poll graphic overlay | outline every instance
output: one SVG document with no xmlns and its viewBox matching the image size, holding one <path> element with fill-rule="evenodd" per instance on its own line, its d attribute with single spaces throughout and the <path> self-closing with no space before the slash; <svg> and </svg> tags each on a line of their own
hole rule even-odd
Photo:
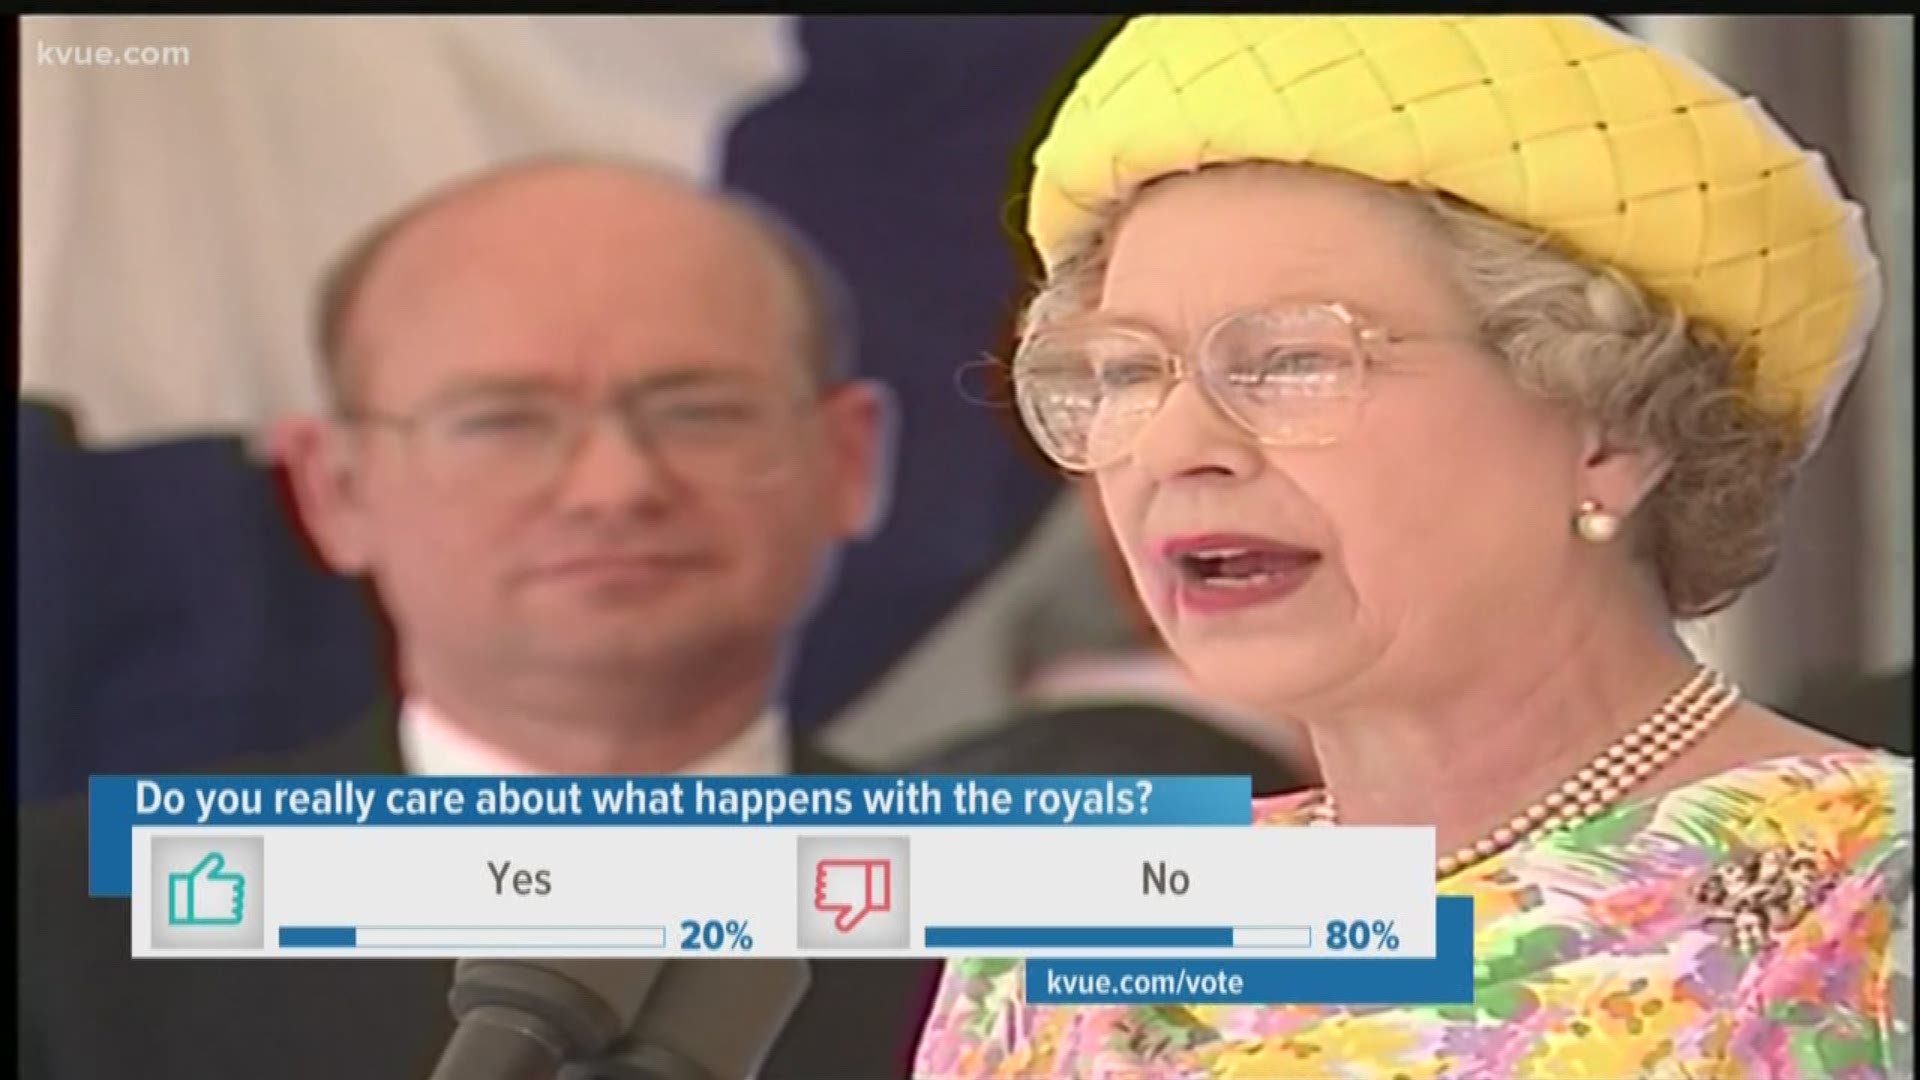
<svg viewBox="0 0 1920 1080">
<path fill-rule="evenodd" d="M 1431 829 L 1254 826 L 1248 779 L 1204 777 L 96 777 L 90 783 L 90 893 L 128 899 L 133 956 L 153 963 L 182 958 L 565 957 L 981 957 L 1024 960 L 1029 999 L 1058 1003 L 1309 1002 L 1364 1004 L 1453 1003 L 1472 1001 L 1472 903 L 1435 895 Z"/>
</svg>

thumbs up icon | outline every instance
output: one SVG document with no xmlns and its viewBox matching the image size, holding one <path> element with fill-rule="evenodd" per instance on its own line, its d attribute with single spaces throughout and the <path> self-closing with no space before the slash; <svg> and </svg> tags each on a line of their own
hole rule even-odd
<svg viewBox="0 0 1920 1080">
<path fill-rule="evenodd" d="M 174 926 L 222 927 L 239 925 L 243 920 L 245 899 L 245 876 L 225 868 L 225 855 L 211 850 L 191 870 L 168 874 L 168 924 Z"/>
</svg>

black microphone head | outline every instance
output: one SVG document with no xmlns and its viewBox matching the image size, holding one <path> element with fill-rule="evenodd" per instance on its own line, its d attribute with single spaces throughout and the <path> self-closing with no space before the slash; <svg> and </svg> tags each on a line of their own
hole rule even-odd
<svg viewBox="0 0 1920 1080">
<path fill-rule="evenodd" d="M 811 980 L 810 967 L 804 959 L 713 959 L 675 962 L 659 980 L 626 1037 L 598 1064 L 571 1066 L 561 1072 L 559 1080 L 749 1080 L 764 1063 L 774 1043 L 794 1013 Z"/>
<path fill-rule="evenodd" d="M 458 960 L 447 1000 L 457 1021 L 479 1010 L 512 1009 L 537 1019 L 558 1036 L 563 1059 L 601 1054 L 626 1034 L 666 965 L 665 959 L 512 959 L 470 958 Z"/>
</svg>

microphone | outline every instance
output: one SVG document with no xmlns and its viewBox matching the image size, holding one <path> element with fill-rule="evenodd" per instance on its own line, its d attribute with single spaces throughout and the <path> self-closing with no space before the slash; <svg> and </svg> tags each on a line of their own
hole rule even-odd
<svg viewBox="0 0 1920 1080">
<path fill-rule="evenodd" d="M 805 959 L 715 959 L 675 962 L 656 985 L 628 1035 L 601 1060 L 564 1067 L 556 1080 L 749 1080 L 762 1067 L 776 1039 L 794 1013 L 812 978 Z"/>
<path fill-rule="evenodd" d="M 596 1057 L 615 1045 L 631 1026 L 666 964 L 665 960 L 532 960 L 463 959 L 457 962 L 448 1001 L 458 1024 L 429 1080 L 550 1080 L 563 1063 Z"/>
</svg>

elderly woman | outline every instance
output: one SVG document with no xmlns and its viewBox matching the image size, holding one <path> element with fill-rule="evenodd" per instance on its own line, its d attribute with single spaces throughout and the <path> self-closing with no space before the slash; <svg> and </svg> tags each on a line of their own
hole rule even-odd
<svg viewBox="0 0 1920 1080">
<path fill-rule="evenodd" d="M 1476 901 L 1476 1003 L 1458 1007 L 1031 1007 L 1013 961 L 952 961 L 918 1054 L 917 1077 L 1874 1077 L 1910 1074 L 1905 926 L 1911 907 L 1910 762 L 1836 741 L 1757 705 L 1688 654 L 1673 626 L 1724 608 L 1770 569 L 1783 500 L 1861 356 L 1879 299 L 1859 212 L 1760 109 L 1692 68 L 1585 17 L 1198 17 L 1136 18 L 1082 76 L 1037 154 L 1028 230 L 1048 269 L 1012 365 L 1018 404 L 1035 441 L 1064 469 L 1091 474 L 1143 600 L 1172 648 L 1210 690 L 1309 727 L 1326 788 L 1257 803 L 1260 824 L 1428 825 L 1437 830 L 1439 891 Z"/>
</svg>

